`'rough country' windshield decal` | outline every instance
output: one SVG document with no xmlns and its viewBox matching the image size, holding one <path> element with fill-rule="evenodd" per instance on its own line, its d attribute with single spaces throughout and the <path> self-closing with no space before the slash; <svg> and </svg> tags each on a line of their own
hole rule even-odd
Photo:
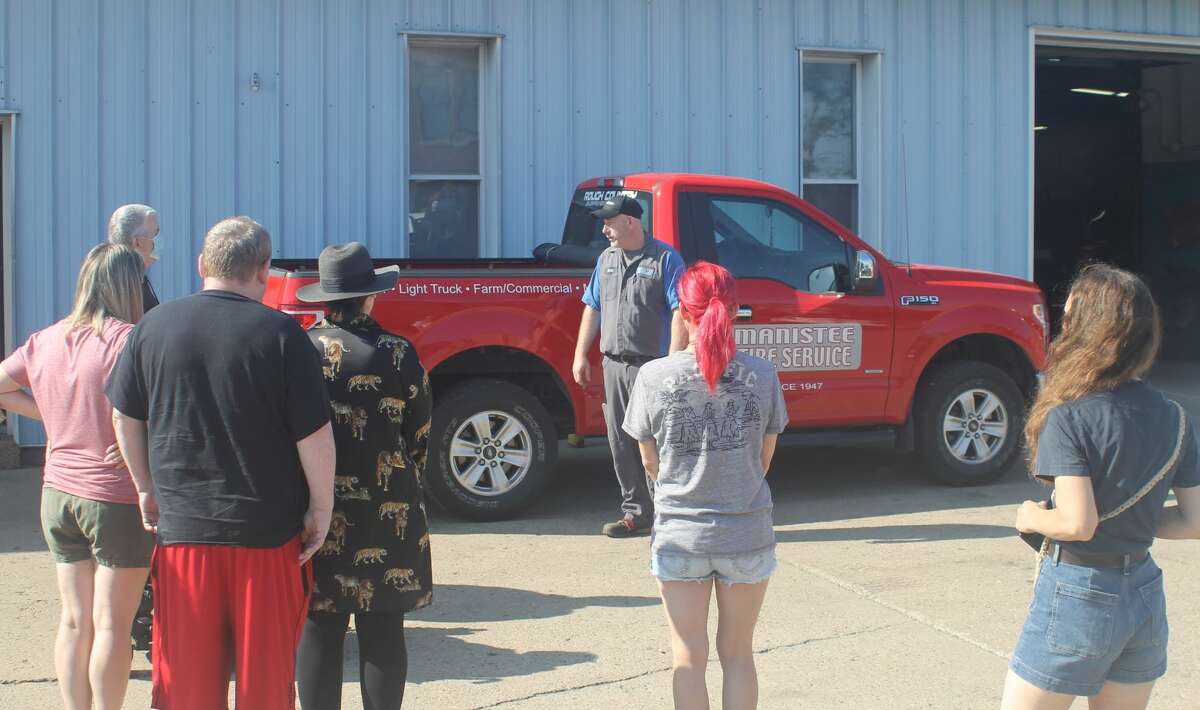
<svg viewBox="0 0 1200 710">
<path fill-rule="evenodd" d="M 741 325 L 734 328 L 735 343 L 739 351 L 769 360 L 780 372 L 846 370 L 860 369 L 862 349 L 862 326 L 858 323 L 829 324 L 785 326 L 763 326 Z"/>
<path fill-rule="evenodd" d="M 606 201 L 618 195 L 622 195 L 636 200 L 638 194 L 636 190 L 624 190 L 608 189 L 606 190 L 588 190 L 583 192 L 583 204 L 588 207 L 595 207 L 601 205 Z"/>
</svg>

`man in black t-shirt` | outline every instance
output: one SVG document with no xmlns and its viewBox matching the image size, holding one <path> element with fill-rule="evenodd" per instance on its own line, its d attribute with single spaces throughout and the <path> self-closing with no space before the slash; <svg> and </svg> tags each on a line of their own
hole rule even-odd
<svg viewBox="0 0 1200 710">
<path fill-rule="evenodd" d="M 231 668 L 236 672 L 238 707 L 293 708 L 293 663 L 312 579 L 307 562 L 325 540 L 332 510 L 334 449 L 320 359 L 296 321 L 262 304 L 272 247 L 266 230 L 247 217 L 223 219 L 207 233 L 199 265 L 204 291 L 154 308 L 136 327 L 106 386 L 121 449 L 137 487 L 144 525 L 159 536 L 152 572 L 156 605 L 153 638 L 153 706 L 173 709 L 224 707 Z"/>
</svg>

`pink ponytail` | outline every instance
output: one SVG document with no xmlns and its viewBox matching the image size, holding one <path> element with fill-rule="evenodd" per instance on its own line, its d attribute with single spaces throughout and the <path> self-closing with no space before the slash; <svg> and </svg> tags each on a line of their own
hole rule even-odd
<svg viewBox="0 0 1200 710">
<path fill-rule="evenodd" d="M 683 274 L 678 285 L 678 294 L 682 310 L 697 327 L 695 335 L 694 351 L 700 371 L 708 385 L 710 393 L 715 393 L 717 383 L 736 352 L 732 327 L 733 311 L 736 298 L 735 281 L 729 271 L 715 264 L 701 261 L 694 264 Z"/>
</svg>

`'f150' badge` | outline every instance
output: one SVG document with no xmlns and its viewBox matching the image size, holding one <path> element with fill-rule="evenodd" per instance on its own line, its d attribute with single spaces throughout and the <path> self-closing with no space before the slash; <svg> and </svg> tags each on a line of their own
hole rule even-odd
<svg viewBox="0 0 1200 710">
<path fill-rule="evenodd" d="M 934 306 L 939 305 L 941 299 L 937 296 L 931 295 L 908 295 L 900 297 L 900 306 L 910 306 L 914 305 L 918 306 L 925 305 L 929 305 Z"/>
</svg>

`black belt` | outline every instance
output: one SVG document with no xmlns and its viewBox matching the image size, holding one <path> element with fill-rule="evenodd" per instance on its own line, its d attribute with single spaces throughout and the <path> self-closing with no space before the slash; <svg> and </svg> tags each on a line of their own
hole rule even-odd
<svg viewBox="0 0 1200 710">
<path fill-rule="evenodd" d="M 637 365 L 639 366 L 658 358 L 639 355 L 614 355 L 605 353 L 604 357 L 617 362 L 629 365 Z"/>
<path fill-rule="evenodd" d="M 1149 556 L 1149 550 L 1145 549 L 1125 555 L 1092 553 L 1074 551 L 1057 543 L 1054 547 L 1053 558 L 1059 560 L 1076 565 L 1099 568 L 1120 568 L 1127 569 L 1134 564 L 1141 562 Z"/>
</svg>

